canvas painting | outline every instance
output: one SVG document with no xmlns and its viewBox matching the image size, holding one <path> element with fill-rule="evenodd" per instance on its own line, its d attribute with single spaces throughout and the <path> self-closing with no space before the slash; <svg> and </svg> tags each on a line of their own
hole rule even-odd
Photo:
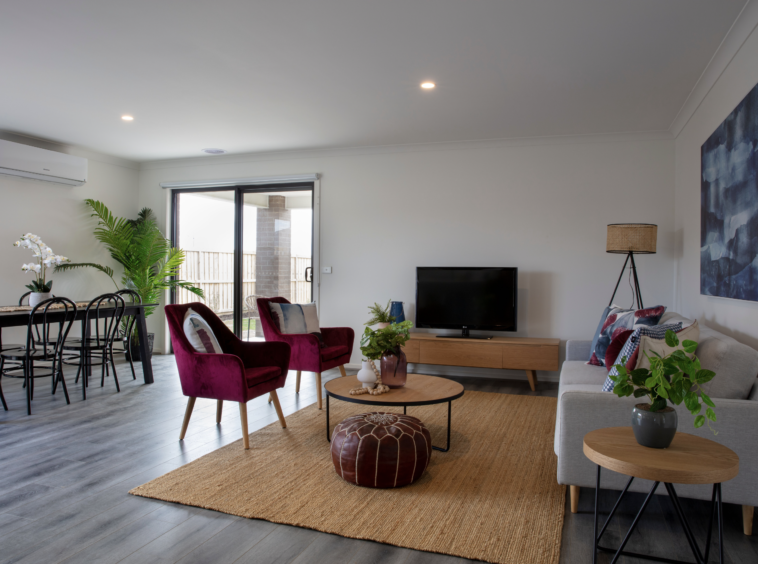
<svg viewBox="0 0 758 564">
<path fill-rule="evenodd" d="M 701 147 L 701 294 L 758 302 L 758 85 L 755 86 Z"/>
</svg>

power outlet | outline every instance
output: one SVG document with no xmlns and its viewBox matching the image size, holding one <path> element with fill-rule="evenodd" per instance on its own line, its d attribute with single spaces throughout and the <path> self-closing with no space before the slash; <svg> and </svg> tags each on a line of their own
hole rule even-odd
<svg viewBox="0 0 758 564">
<path fill-rule="evenodd" d="M 332 267 L 330 266 L 326 266 L 321 268 L 321 270 L 323 274 L 331 274 L 332 272 Z"/>
</svg>

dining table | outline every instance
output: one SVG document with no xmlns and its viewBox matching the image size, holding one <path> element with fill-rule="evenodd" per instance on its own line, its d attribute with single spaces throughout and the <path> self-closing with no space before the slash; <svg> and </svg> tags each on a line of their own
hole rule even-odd
<svg viewBox="0 0 758 564">
<path fill-rule="evenodd" d="M 27 327 L 29 323 L 32 309 L 30 306 L 14 306 L 0 306 L 0 329 L 8 327 Z M 158 304 L 144 304 L 130 301 L 126 301 L 123 315 L 136 317 L 136 328 L 139 336 L 147 335 L 145 308 L 155 308 Z M 152 384 L 154 380 L 147 338 L 139 338 L 139 351 L 145 384 Z M 81 321 L 85 320 L 87 302 L 76 302 L 77 309 L 74 321 Z M 63 308 L 58 312 L 51 309 L 47 314 L 48 321 L 55 322 L 59 320 L 55 317 L 64 318 L 65 314 Z M 111 317 L 113 308 L 102 306 L 99 310 L 99 318 Z M 42 310 L 38 310 L 36 317 L 42 318 Z M 90 320 L 94 320 L 94 312 L 90 311 Z"/>
</svg>

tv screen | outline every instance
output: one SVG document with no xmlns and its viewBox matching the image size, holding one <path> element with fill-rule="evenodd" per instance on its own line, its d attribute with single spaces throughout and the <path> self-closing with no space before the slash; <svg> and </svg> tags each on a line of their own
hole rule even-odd
<svg viewBox="0 0 758 564">
<path fill-rule="evenodd" d="M 462 329 L 465 336 L 470 329 L 500 331 L 517 331 L 517 268 L 493 267 L 417 267 L 416 327 L 425 328 Z"/>
</svg>

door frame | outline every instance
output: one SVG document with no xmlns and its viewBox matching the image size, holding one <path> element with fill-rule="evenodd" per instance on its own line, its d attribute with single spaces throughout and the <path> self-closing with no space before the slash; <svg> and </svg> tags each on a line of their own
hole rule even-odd
<svg viewBox="0 0 758 564">
<path fill-rule="evenodd" d="M 272 183 L 254 183 L 231 186 L 213 186 L 193 188 L 172 188 L 170 198 L 170 237 L 172 246 L 177 247 L 178 231 L 178 196 L 183 193 L 234 192 L 234 266 L 233 279 L 235 288 L 233 306 L 233 331 L 240 338 L 242 333 L 243 282 L 243 253 L 244 223 L 243 216 L 244 194 L 248 193 L 297 191 L 312 190 L 312 233 L 311 264 L 313 271 L 311 293 L 312 299 L 319 307 L 320 295 L 320 180 L 311 181 Z M 169 300 L 171 304 L 175 304 L 176 292 L 171 290 Z"/>
</svg>

